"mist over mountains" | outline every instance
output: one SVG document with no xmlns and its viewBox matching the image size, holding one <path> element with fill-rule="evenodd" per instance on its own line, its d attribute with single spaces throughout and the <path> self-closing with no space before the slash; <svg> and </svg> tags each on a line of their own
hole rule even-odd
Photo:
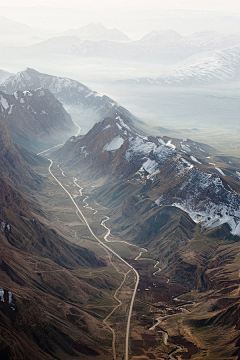
<svg viewBox="0 0 240 360">
<path fill-rule="evenodd" d="M 83 40 L 91 40 L 96 41 L 100 40 L 119 41 L 130 41 L 130 38 L 123 33 L 119 30 L 115 28 L 111 29 L 107 29 L 105 26 L 100 23 L 89 23 L 88 25 L 81 27 L 77 29 L 71 29 L 66 31 L 58 35 L 65 36 L 77 36 Z"/>
<path fill-rule="evenodd" d="M 239 134 L 240 14 L 231 12 L 184 10 L 144 9 L 141 3 L 138 8 L 116 8 L 117 4 L 110 4 L 105 8 L 104 2 L 98 4 L 99 10 L 91 2 L 91 9 L 82 4 L 81 10 L 40 6 L 1 6 L 0 118 L 0 358 L 8 360 L 70 360 L 200 359 L 238 360 L 240 356 L 240 307 L 239 284 L 240 236 L 240 181 Z"/>
</svg>

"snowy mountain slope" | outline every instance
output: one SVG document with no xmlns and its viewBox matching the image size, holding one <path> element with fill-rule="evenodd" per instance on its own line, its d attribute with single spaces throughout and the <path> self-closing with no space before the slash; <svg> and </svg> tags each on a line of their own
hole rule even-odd
<svg viewBox="0 0 240 360">
<path fill-rule="evenodd" d="M 132 121 L 136 122 L 139 120 L 136 118 L 124 108 L 120 106 L 113 100 L 107 96 L 103 95 L 91 90 L 86 86 L 77 81 L 68 78 L 53 76 L 41 73 L 29 68 L 11 77 L 0 86 L 0 90 L 6 93 L 10 94 L 18 90 L 26 90 L 31 89 L 33 90 L 42 87 L 49 90 L 66 108 L 75 121 L 81 126 L 89 130 L 94 124 L 97 121 L 101 120 L 103 117 L 110 116 L 117 113 L 123 113 L 129 117 Z"/>
<path fill-rule="evenodd" d="M 234 80 L 236 76 L 237 71 L 240 65 L 240 46 L 236 46 L 228 49 L 207 52 L 192 56 L 182 63 L 177 66 L 173 71 L 163 77 L 163 81 L 167 83 L 180 82 L 184 82 L 205 83 L 212 82 L 221 81 L 225 82 Z"/>
<path fill-rule="evenodd" d="M 166 69 L 165 73 L 158 77 L 154 78 L 142 78 L 125 80 L 124 82 L 132 83 L 151 84 L 163 84 L 167 85 L 174 84 L 172 85 L 185 84 L 204 84 L 220 82 L 229 82 L 235 80 L 240 66 L 240 45 L 237 46 L 221 50 L 203 52 L 190 57 L 168 70 Z"/>
<path fill-rule="evenodd" d="M 174 144 L 174 140 L 158 137 L 149 137 L 140 135 L 131 126 L 124 117 L 116 116 L 112 118 L 106 118 L 101 122 L 96 124 L 90 132 L 83 137 L 79 138 L 72 137 L 62 148 L 55 152 L 56 159 L 61 162 L 63 166 L 73 168 L 81 172 L 81 176 L 97 180 L 100 178 L 106 181 L 122 182 L 131 181 L 135 182 L 142 186 L 147 186 L 154 205 L 172 205 L 180 208 L 189 214 L 193 220 L 211 228 L 218 226 L 224 223 L 228 223 L 233 234 L 240 235 L 240 195 L 233 190 L 228 183 L 228 177 L 214 172 L 215 169 L 206 169 L 197 154 L 205 151 L 197 143 L 189 142 L 179 142 L 178 149 Z"/>
</svg>

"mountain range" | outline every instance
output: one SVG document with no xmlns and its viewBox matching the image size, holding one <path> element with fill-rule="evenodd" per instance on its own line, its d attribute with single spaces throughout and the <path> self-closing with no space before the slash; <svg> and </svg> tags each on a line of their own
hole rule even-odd
<svg viewBox="0 0 240 360">
<path fill-rule="evenodd" d="M 41 56 L 50 50 L 56 54 L 72 55 L 82 57 L 104 58 L 115 59 L 123 61 L 132 61 L 151 62 L 165 65 L 164 73 L 158 74 L 153 78 L 141 78 L 125 80 L 132 83 L 176 85 L 187 84 L 196 85 L 200 83 L 205 84 L 221 82 L 227 82 L 236 80 L 238 75 L 240 38 L 239 33 L 227 34 L 211 31 L 207 31 L 197 32 L 189 36 L 182 36 L 173 30 L 163 30 L 161 31 L 152 31 L 140 40 L 121 43 L 114 41 L 97 41 L 83 40 L 74 33 L 70 36 L 63 36 L 55 37 L 34 45 L 29 48 L 31 56 Z"/>
<path fill-rule="evenodd" d="M 33 69 L 27 68 L 27 69 L 12 76 L 0 85 L 0 90 L 8 94 L 11 94 L 19 90 L 24 91 L 25 89 L 34 90 L 42 87 L 43 88 L 49 90 L 64 106 L 77 124 L 81 126 L 84 131 L 90 130 L 94 123 L 106 116 L 110 116 L 118 112 L 123 113 L 132 118 L 134 122 L 139 123 L 139 120 L 135 117 L 127 110 L 119 105 L 112 99 L 105 95 L 101 95 L 95 91 L 93 91 L 86 86 L 79 82 L 65 77 L 59 77 L 46 74 L 40 73 Z"/>
<path fill-rule="evenodd" d="M 82 39 L 83 40 L 88 40 L 97 41 L 101 40 L 116 41 L 130 41 L 130 38 L 116 28 L 108 29 L 103 25 L 100 23 L 89 23 L 88 25 L 75 29 L 70 29 L 58 35 L 61 36 L 76 36 Z"/>
<path fill-rule="evenodd" d="M 0 355 L 8 359 L 42 359 L 91 358 L 112 359 L 110 331 L 103 322 L 114 306 L 113 301 L 123 285 L 120 278 L 125 278 L 117 313 L 110 323 L 117 333 L 125 334 L 126 310 L 130 304 L 124 301 L 136 280 L 121 269 L 114 278 L 114 263 L 117 268 L 117 257 L 112 264 L 110 255 L 101 256 L 75 243 L 91 243 L 90 248 L 94 246 L 82 222 L 76 223 L 75 207 L 71 214 L 69 198 L 48 174 L 49 159 L 32 153 L 17 134 L 29 131 L 29 141 L 35 137 L 35 143 L 43 131 L 49 135 L 73 123 L 59 101 L 78 110 L 78 117 L 87 112 L 94 117 L 94 125 L 85 135 L 71 136 L 63 146 L 47 155 L 53 159 L 54 174 L 68 190 L 69 195 L 82 210 L 99 237 L 106 237 L 100 229 L 104 219 L 109 221 L 111 232 L 107 236 L 115 242 L 124 241 L 122 250 L 119 244 L 114 244 L 114 251 L 122 251 L 124 260 L 133 266 L 141 275 L 134 305 L 130 349 L 132 357 L 165 358 L 178 349 L 184 359 L 196 355 L 201 358 L 236 359 L 240 356 L 239 309 L 240 188 L 239 184 L 240 162 L 238 158 L 219 156 L 210 146 L 187 139 L 182 140 L 145 134 L 137 118 L 110 98 L 98 94 L 77 81 L 39 73 L 31 68 L 10 77 L 1 85 L 0 160 L 1 169 L 0 216 L 1 221 L 0 244 L 2 256 L 0 266 L 0 308 L 2 341 Z M 80 194 L 86 186 L 89 205 L 84 207 Z M 152 329 L 155 317 L 163 319 L 157 328 Z M 121 340 L 116 350 L 122 355 Z M 92 210 L 91 206 L 99 210 L 99 214 Z M 179 297 L 185 291 L 186 297 Z M 141 252 L 135 253 L 137 246 Z"/>
<path fill-rule="evenodd" d="M 231 11 L 210 11 L 183 9 L 174 10 L 159 8 L 155 9 L 142 9 L 137 12 L 129 7 L 127 12 L 122 8 L 118 8 L 114 11 L 101 6 L 95 12 L 93 8 L 88 10 L 84 9 L 52 7 L 44 6 L 1 6 L 1 14 L 16 21 L 20 20 L 33 27 L 42 28 L 46 27 L 45 23 L 55 32 L 64 31 L 61 29 L 78 28 L 82 24 L 86 24 L 86 21 L 101 22 L 110 26 L 125 29 L 126 32 L 134 32 L 135 36 L 148 31 L 153 28 L 171 28 L 177 31 L 181 31 L 186 34 L 203 29 L 219 31 L 223 29 L 227 32 L 234 32 L 239 30 L 239 13 Z"/>
</svg>

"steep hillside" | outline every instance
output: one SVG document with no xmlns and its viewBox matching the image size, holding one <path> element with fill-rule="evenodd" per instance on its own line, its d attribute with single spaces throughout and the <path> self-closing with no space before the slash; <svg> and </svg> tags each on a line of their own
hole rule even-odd
<svg viewBox="0 0 240 360">
<path fill-rule="evenodd" d="M 29 156 L 34 156 L 29 153 L 25 150 L 21 149 L 17 149 L 12 140 L 11 134 L 9 129 L 5 122 L 0 121 L 0 158 L 1 176 L 7 181 L 13 185 L 18 187 L 24 188 L 39 189 L 42 184 L 43 178 L 33 171 L 29 164 Z M 26 161 L 20 154 L 19 150 L 26 154 Z M 34 164 L 36 159 L 34 157 Z"/>
<path fill-rule="evenodd" d="M 98 339 L 107 335 L 98 320 L 81 309 L 83 306 L 93 299 L 100 298 L 104 295 L 98 290 L 77 277 L 72 270 L 105 266 L 105 262 L 90 251 L 70 243 L 63 239 L 54 231 L 47 228 L 36 219 L 34 214 L 30 211 L 27 203 L 21 195 L 0 179 L 1 190 L 0 195 L 0 219 L 1 223 L 0 240 L 1 257 L 0 266 L 0 278 L 1 282 L 0 295 L 1 338 L 0 354 L 3 359 L 54 359 L 58 352 L 58 358 L 64 359 L 68 356 L 74 356 L 80 359 L 84 356 L 101 356 L 100 344 L 88 338 L 87 332 L 93 333 L 93 328 Z"/>
<path fill-rule="evenodd" d="M 14 146 L 9 130 L 5 122 L 0 122 L 0 164 L 1 168 L 0 185 L 0 249 L 1 253 L 0 266 L 0 315 L 1 321 L 0 356 L 4 359 L 64 359 L 69 356 L 81 359 L 86 356 L 90 358 L 97 356 L 101 359 L 110 359 L 109 352 L 109 346 L 102 345 L 109 334 L 95 314 L 91 315 L 84 310 L 90 302 L 112 297 L 107 294 L 103 293 L 97 283 L 93 286 L 81 278 L 81 274 L 88 269 L 106 268 L 107 262 L 89 250 L 68 241 L 51 228 L 51 223 L 47 226 L 44 220 L 47 216 L 34 196 L 39 189 L 47 186 L 47 179 L 37 174 L 30 166 L 31 161 L 35 165 L 47 166 L 46 161 L 40 159 L 36 162 L 37 155 L 30 153 L 26 150 Z M 93 340 L 89 334 L 96 334 Z"/>
</svg>

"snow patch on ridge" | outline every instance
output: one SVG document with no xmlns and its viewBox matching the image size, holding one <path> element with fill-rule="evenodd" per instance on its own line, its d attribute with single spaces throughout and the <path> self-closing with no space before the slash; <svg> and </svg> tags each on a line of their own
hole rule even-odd
<svg viewBox="0 0 240 360">
<path fill-rule="evenodd" d="M 116 120 L 120 120 L 119 121 L 122 126 L 123 127 L 124 127 L 129 130 L 131 130 L 127 124 L 125 124 L 125 122 L 119 117 L 121 116 L 117 116 L 116 119 Z"/>
<path fill-rule="evenodd" d="M 6 110 L 9 108 L 9 105 L 7 100 L 1 95 L 0 96 L 0 103 L 2 107 L 2 112 L 4 108 L 5 111 Z"/>
<path fill-rule="evenodd" d="M 10 108 L 8 112 L 9 115 L 12 114 L 12 110 L 14 105 L 12 104 L 11 103 Z"/>
<path fill-rule="evenodd" d="M 116 125 L 120 131 L 121 129 L 122 131 L 122 126 L 120 126 L 117 122 Z"/>
<path fill-rule="evenodd" d="M 129 161 L 130 161 L 134 154 L 141 154 L 146 155 L 156 146 L 155 144 L 151 142 L 145 141 L 141 138 L 138 135 L 136 138 L 132 138 L 132 136 L 129 140 L 129 148 L 127 151 L 125 155 L 126 160 Z"/>
<path fill-rule="evenodd" d="M 220 168 L 216 167 L 216 171 L 217 169 L 221 175 L 226 176 L 226 175 Z"/>
<path fill-rule="evenodd" d="M 191 169 L 195 166 L 193 165 L 184 158 L 181 157 L 180 159 L 183 163 L 187 165 L 187 167 L 185 168 Z"/>
<path fill-rule="evenodd" d="M 25 91 L 23 91 L 24 96 L 30 96 L 30 97 L 34 95 L 29 91 L 27 90 Z"/>
<path fill-rule="evenodd" d="M 143 162 L 142 168 L 150 174 L 152 174 L 158 170 L 158 163 L 154 160 L 152 160 L 148 158 L 144 163 Z"/>
<path fill-rule="evenodd" d="M 158 137 L 158 141 L 161 145 L 165 145 L 166 144 L 163 139 L 159 138 Z"/>
<path fill-rule="evenodd" d="M 166 147 L 167 146 L 173 149 L 176 149 L 176 146 L 171 143 L 172 139 L 170 140 L 166 143 Z"/>
<path fill-rule="evenodd" d="M 180 145 L 182 149 L 188 152 L 192 151 L 191 150 L 189 146 L 190 145 L 185 145 L 181 143 L 181 145 Z"/>
<path fill-rule="evenodd" d="M 191 160 L 200 164 L 201 164 L 201 162 L 197 160 L 194 156 L 190 156 Z"/>
<path fill-rule="evenodd" d="M 109 123 L 108 125 L 104 127 L 103 131 L 104 131 L 110 128 L 111 127 Z"/>
<path fill-rule="evenodd" d="M 104 146 L 103 150 L 112 151 L 119 149 L 123 144 L 124 143 L 124 139 L 120 136 L 118 136 L 116 137 L 107 144 Z"/>
</svg>

